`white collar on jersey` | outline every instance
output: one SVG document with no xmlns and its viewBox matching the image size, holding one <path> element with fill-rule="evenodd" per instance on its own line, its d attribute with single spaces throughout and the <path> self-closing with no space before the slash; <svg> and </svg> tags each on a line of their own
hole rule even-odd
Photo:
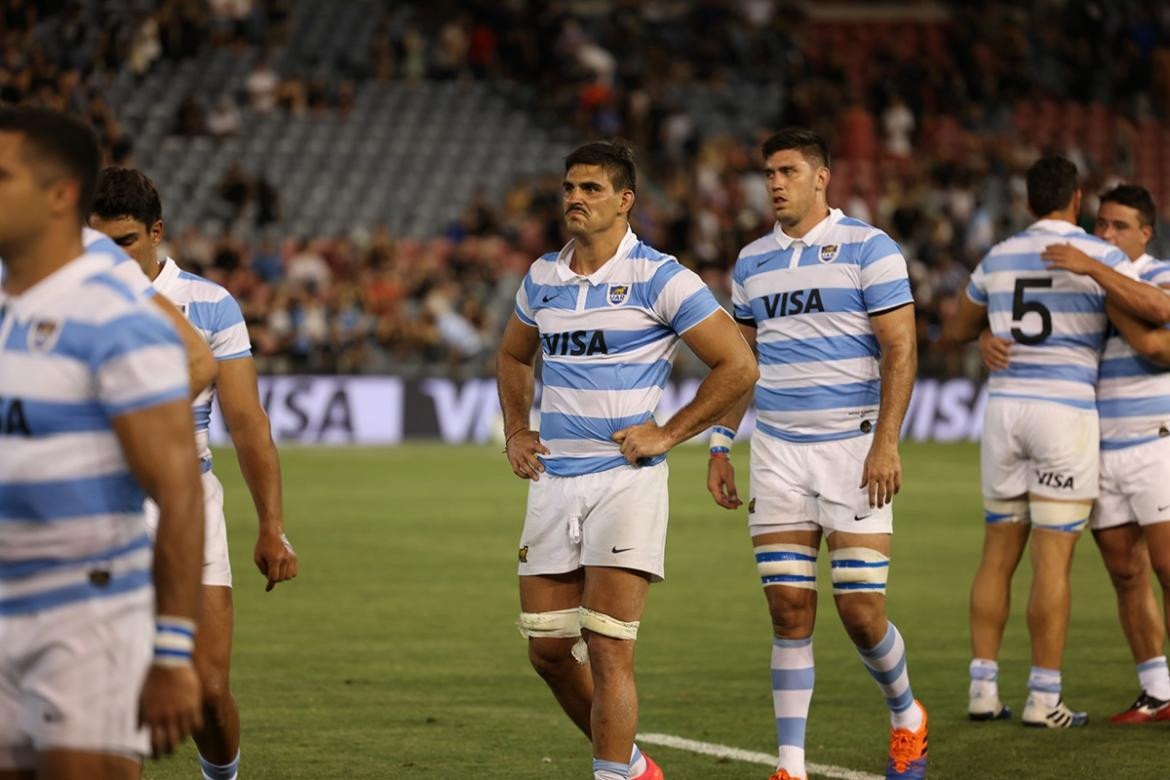
<svg viewBox="0 0 1170 780">
<path fill-rule="evenodd" d="M 164 287 L 168 285 L 177 277 L 181 270 L 177 265 L 173 259 L 167 256 L 160 265 L 160 272 L 152 282 L 152 286 L 157 290 L 162 291 Z"/>
<path fill-rule="evenodd" d="M 783 230 L 778 221 L 774 224 L 773 234 L 782 249 L 786 250 L 794 243 L 800 243 L 806 246 L 813 246 L 817 244 L 827 230 L 844 216 L 840 209 L 830 208 L 829 214 L 806 233 L 803 237 L 795 238 L 787 235 Z"/>
<path fill-rule="evenodd" d="M 638 240 L 631 227 L 627 227 L 626 233 L 613 256 L 606 261 L 599 269 L 589 276 L 582 276 L 571 270 L 570 266 L 573 254 L 575 239 L 571 239 L 561 250 L 556 261 L 558 278 L 567 282 L 585 278 L 592 286 L 604 283 L 612 274 L 619 261 L 629 255 Z"/>
<path fill-rule="evenodd" d="M 1041 219 L 1028 226 L 1027 231 L 1054 233 L 1060 235 L 1085 234 L 1085 231 L 1079 226 L 1063 220 L 1047 219 Z"/>
<path fill-rule="evenodd" d="M 95 274 L 109 269 L 110 257 L 104 253 L 86 253 L 71 261 L 35 284 L 19 296 L 6 296 L 5 300 L 9 304 L 14 316 L 19 320 L 34 316 L 39 308 L 75 286 L 81 281 Z"/>
</svg>

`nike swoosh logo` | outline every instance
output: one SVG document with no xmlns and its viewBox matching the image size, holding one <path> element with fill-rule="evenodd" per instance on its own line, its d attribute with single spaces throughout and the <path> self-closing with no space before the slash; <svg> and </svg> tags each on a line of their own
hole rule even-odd
<svg viewBox="0 0 1170 780">
<path fill-rule="evenodd" d="M 1170 505 L 1165 505 L 1167 506 L 1158 506 L 1157 511 L 1161 512 L 1170 509 Z"/>
<path fill-rule="evenodd" d="M 611 554 L 619 554 L 633 549 L 635 549 L 631 547 L 627 548 L 622 548 L 620 549 L 615 546 L 611 547 Z"/>
<path fill-rule="evenodd" d="M 854 516 L 854 521 L 860 521 L 865 519 L 871 516 L 872 513 L 862 516 Z"/>
<path fill-rule="evenodd" d="M 549 302 L 555 296 L 551 296 L 547 295 L 542 298 L 542 302 L 545 303 Z"/>
</svg>

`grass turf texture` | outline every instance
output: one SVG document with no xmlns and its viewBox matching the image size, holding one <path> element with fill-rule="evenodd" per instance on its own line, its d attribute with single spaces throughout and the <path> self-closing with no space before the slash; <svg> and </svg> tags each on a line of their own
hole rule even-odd
<svg viewBox="0 0 1170 780">
<path fill-rule="evenodd" d="M 515 560 L 526 486 L 511 475 L 497 448 L 414 445 L 393 449 L 284 449 L 287 530 L 300 555 L 302 575 L 268 594 L 250 559 L 255 531 L 249 501 L 231 451 L 218 453 L 216 470 L 225 484 L 235 583 L 236 623 L 233 686 L 243 714 L 243 778 L 587 778 L 591 751 L 526 662 L 524 643 L 513 627 L 517 612 Z M 898 499 L 889 609 L 907 640 L 912 688 L 930 711 L 932 778 L 1166 778 L 1169 723 L 1127 728 L 1108 724 L 1107 717 L 1128 705 L 1138 690 L 1133 666 L 1118 626 L 1113 594 L 1091 538 L 1080 540 L 1073 575 L 1073 612 L 1064 672 L 1067 701 L 1093 718 L 1087 729 L 1048 732 L 1020 727 L 1029 663 L 1024 611 L 1031 572 L 1025 560 L 1016 579 L 1012 616 L 1000 662 L 1001 694 L 1016 713 L 1013 721 L 971 725 L 966 719 L 968 589 L 978 560 L 983 526 L 975 446 L 904 444 L 905 485 Z M 745 529 L 746 515 L 718 509 L 706 494 L 704 451 L 685 447 L 671 456 L 671 518 L 665 583 L 653 587 L 637 653 L 642 729 L 771 753 L 776 747 L 769 686 L 770 628 Z M 828 555 L 821 554 L 821 618 L 815 634 L 817 677 L 807 740 L 808 761 L 884 775 L 888 719 L 881 697 L 839 625 L 828 587 Z M 661 748 L 648 748 L 671 780 L 767 777 L 768 768 Z M 147 765 L 146 777 L 160 780 L 199 776 L 190 742 L 172 759 Z M 743 495 L 747 492 L 747 452 L 740 446 L 735 455 Z"/>
</svg>

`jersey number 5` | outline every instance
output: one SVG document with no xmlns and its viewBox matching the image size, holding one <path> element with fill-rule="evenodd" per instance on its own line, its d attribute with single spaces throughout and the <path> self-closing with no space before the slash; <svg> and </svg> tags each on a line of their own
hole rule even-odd
<svg viewBox="0 0 1170 780">
<path fill-rule="evenodd" d="M 1014 325 L 1011 330 L 1012 337 L 1019 343 L 1026 345 L 1035 345 L 1044 342 L 1052 334 L 1052 319 L 1050 310 L 1039 301 L 1024 301 L 1024 294 L 1028 287 L 1049 288 L 1053 286 L 1053 278 L 1016 278 L 1012 304 L 1012 313 L 1013 323 L 1019 323 L 1027 313 L 1035 313 L 1040 316 L 1041 326 L 1039 333 L 1026 334 L 1018 327 Z"/>
</svg>

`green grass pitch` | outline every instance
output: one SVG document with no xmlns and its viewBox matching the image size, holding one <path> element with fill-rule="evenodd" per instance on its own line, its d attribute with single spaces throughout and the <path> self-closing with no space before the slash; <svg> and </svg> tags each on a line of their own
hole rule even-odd
<svg viewBox="0 0 1170 780">
<path fill-rule="evenodd" d="M 412 445 L 393 449 L 286 449 L 282 452 L 288 532 L 300 555 L 301 576 L 268 594 L 250 559 L 255 529 L 249 501 L 231 452 L 217 453 L 217 472 L 225 484 L 235 577 L 236 621 L 233 685 L 243 714 L 243 778 L 587 778 L 591 751 L 529 667 L 516 629 L 515 560 L 526 486 L 512 476 L 497 448 Z M 982 538 L 977 449 L 971 445 L 903 445 L 905 484 L 897 503 L 889 611 L 907 639 L 912 688 L 930 710 L 932 778 L 1170 778 L 1170 724 L 1117 728 L 1106 721 L 1138 692 L 1134 670 L 1118 626 L 1112 591 L 1091 539 L 1081 539 L 1074 569 L 1073 615 L 1064 671 L 1066 700 L 1092 715 L 1086 730 L 1040 732 L 1011 723 L 969 724 L 965 716 L 968 654 L 967 597 Z M 774 736 L 769 684 L 769 625 L 745 529 L 746 515 L 717 509 L 704 492 L 704 451 L 685 447 L 671 456 L 671 513 L 666 582 L 653 587 L 637 656 L 642 729 L 771 753 Z M 821 555 L 822 614 L 815 636 L 817 675 L 807 742 L 808 761 L 882 774 L 889 721 L 881 698 L 842 631 L 827 591 L 827 555 Z M 1029 664 L 1024 608 L 1030 572 L 1025 561 L 1017 578 L 1011 619 L 1001 660 L 1000 691 L 1019 716 Z M 650 747 L 670 780 L 767 777 L 768 768 Z M 190 743 L 174 758 L 147 766 L 148 779 L 198 777 Z M 736 451 L 742 490 L 746 492 L 747 452 Z"/>
</svg>

